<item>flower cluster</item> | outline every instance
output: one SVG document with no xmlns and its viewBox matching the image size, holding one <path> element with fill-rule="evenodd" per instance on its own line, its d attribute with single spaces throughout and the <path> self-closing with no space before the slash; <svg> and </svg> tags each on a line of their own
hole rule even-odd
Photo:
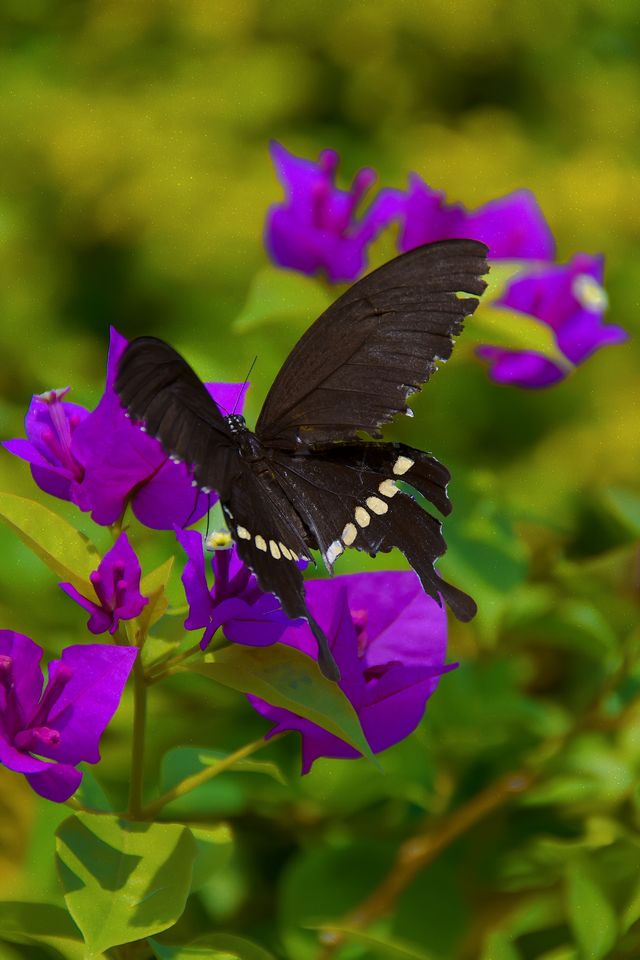
<svg viewBox="0 0 640 960">
<path fill-rule="evenodd" d="M 348 281 L 358 276 L 365 267 L 367 247 L 395 214 L 396 202 L 392 193 L 381 193 L 360 219 L 356 217 L 357 208 L 377 177 L 372 169 L 362 169 L 356 176 L 349 191 L 344 191 L 334 186 L 339 157 L 335 150 L 323 150 L 315 163 L 293 155 L 277 142 L 272 142 L 271 149 L 276 170 L 287 194 L 286 203 L 272 206 L 267 217 L 265 244 L 276 263 L 311 275 L 322 268 L 332 282 Z"/>
<path fill-rule="evenodd" d="M 137 617 L 148 602 L 147 598 L 141 595 L 140 590 L 141 567 L 138 559 L 128 540 L 126 533 L 122 532 L 113 547 L 105 554 L 98 567 L 89 577 L 98 602 L 83 595 L 70 583 L 61 583 L 60 587 L 73 599 L 89 612 L 90 616 L 87 627 L 94 634 L 99 634 L 109 631 L 112 635 L 116 632 L 120 620 L 129 620 Z"/>
<path fill-rule="evenodd" d="M 187 466 L 170 461 L 159 442 L 142 431 L 126 417 L 114 388 L 118 363 L 128 341 L 112 328 L 108 359 L 105 390 L 95 410 L 90 412 L 83 407 L 65 400 L 70 388 L 34 395 L 25 419 L 26 439 L 19 438 L 3 442 L 7 450 L 30 463 L 35 482 L 47 493 L 74 503 L 100 525 L 108 525 L 118 521 L 129 503 L 138 520 L 147 526 L 156 529 L 168 529 L 194 522 L 205 514 L 216 498 L 194 491 Z M 245 388 L 238 384 L 206 384 L 209 393 L 222 409 L 241 408 Z"/>
<path fill-rule="evenodd" d="M 306 599 L 311 613 L 325 631 L 341 674 L 339 685 L 357 713 L 367 740 L 373 752 L 381 752 L 409 735 L 421 721 L 427 701 L 436 689 L 441 675 L 453 667 L 446 665 L 447 623 L 445 610 L 424 592 L 416 575 L 410 571 L 351 574 L 326 580 L 307 581 Z M 302 772 L 306 773 L 318 757 L 353 758 L 360 756 L 355 748 L 312 722 L 285 709 L 273 706 L 251 695 L 251 705 L 274 724 L 268 736 L 287 730 L 299 731 L 302 739 Z M 280 641 L 300 650 L 317 660 L 317 645 L 308 624 L 288 627 Z"/>
<path fill-rule="evenodd" d="M 445 194 L 428 186 L 417 174 L 410 174 L 407 191 L 382 188 L 359 220 L 356 216 L 357 205 L 376 177 L 368 168 L 358 173 L 348 193 L 334 185 L 339 156 L 332 150 L 324 150 L 316 163 L 295 156 L 276 143 L 271 148 L 277 172 L 287 192 L 286 202 L 273 206 L 268 214 L 265 237 L 266 247 L 275 263 L 310 274 L 323 270 L 332 282 L 357 279 L 365 269 L 368 244 L 393 221 L 399 225 L 398 249 L 404 252 L 426 243 L 453 238 L 471 238 L 487 243 L 490 259 L 519 261 L 522 269 L 494 305 L 527 314 L 552 328 L 558 350 L 567 361 L 560 364 L 536 352 L 505 349 L 488 345 L 477 348 L 478 356 L 489 363 L 490 375 L 497 382 L 525 388 L 546 387 L 561 380 L 574 368 L 602 346 L 623 342 L 628 336 L 621 327 L 604 324 L 603 258 L 578 253 L 569 264 L 554 264 L 556 242 L 533 193 L 523 188 L 470 211 L 461 204 L 447 204 Z"/>
<path fill-rule="evenodd" d="M 205 629 L 200 646 L 205 649 L 219 628 L 223 628 L 225 636 L 230 641 L 247 645 L 265 646 L 276 642 L 291 622 L 284 613 L 276 596 L 262 592 L 255 577 L 240 559 L 228 535 L 213 550 L 211 565 L 214 573 L 214 585 L 209 589 L 206 575 L 202 535 L 195 531 L 182 531 L 176 528 L 176 535 L 188 558 L 182 574 L 182 579 L 190 612 L 183 626 L 189 631 Z"/>
<path fill-rule="evenodd" d="M 137 653 L 137 648 L 106 645 L 80 645 L 67 647 L 59 660 L 50 663 L 48 683 L 43 693 L 43 676 L 40 664 L 43 650 L 28 637 L 8 630 L 0 630 L 0 762 L 10 769 L 23 774 L 36 792 L 52 801 L 63 802 L 76 791 L 82 779 L 82 772 L 76 768 L 79 762 L 97 763 L 100 759 L 99 741 L 117 707 Z"/>
<path fill-rule="evenodd" d="M 607 303 L 606 294 L 602 286 L 604 265 L 603 258 L 577 254 L 568 265 L 549 265 L 516 277 L 494 305 L 534 317 L 551 329 L 558 349 L 566 361 L 562 366 L 546 357 L 533 351 L 514 351 L 491 346 L 477 347 L 477 355 L 489 362 L 491 375 L 496 382 L 527 388 L 546 387 L 563 379 L 572 367 L 581 363 L 602 346 L 624 342 L 629 335 L 619 326 L 603 324 L 603 316 Z"/>
</svg>

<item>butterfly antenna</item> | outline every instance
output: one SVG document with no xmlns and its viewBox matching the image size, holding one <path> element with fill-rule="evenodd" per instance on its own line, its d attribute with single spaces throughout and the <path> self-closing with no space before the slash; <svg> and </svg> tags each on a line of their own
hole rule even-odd
<svg viewBox="0 0 640 960">
<path fill-rule="evenodd" d="M 236 399 L 232 413 L 234 414 L 242 396 L 243 392 L 258 358 L 256 354 L 253 360 L 240 390 Z"/>
<path fill-rule="evenodd" d="M 208 502 L 207 517 L 207 521 L 205 539 L 205 544 L 209 537 L 210 512 L 211 510 L 211 494 L 207 494 Z"/>
<path fill-rule="evenodd" d="M 182 525 L 183 529 L 187 527 L 191 521 L 197 509 L 199 496 L 200 496 L 200 491 L 196 490 L 193 508 L 192 509 L 189 515 Z"/>
</svg>

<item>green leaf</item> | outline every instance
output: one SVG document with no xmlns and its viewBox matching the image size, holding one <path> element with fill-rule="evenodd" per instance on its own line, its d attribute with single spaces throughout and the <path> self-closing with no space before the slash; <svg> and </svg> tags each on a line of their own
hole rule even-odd
<svg viewBox="0 0 640 960">
<path fill-rule="evenodd" d="M 520 274 L 531 271 L 539 267 L 547 267 L 546 263 L 540 261 L 536 262 L 513 259 L 509 260 L 491 261 L 489 273 L 484 278 L 487 283 L 486 289 L 483 295 L 483 301 L 492 301 L 502 296 L 509 282 Z"/>
<path fill-rule="evenodd" d="M 186 946 L 170 946 L 151 939 L 148 942 L 158 960 L 276 960 L 273 956 L 261 947 L 236 935 L 221 933 L 217 933 L 198 938 Z"/>
<path fill-rule="evenodd" d="M 0 939 L 19 944 L 42 944 L 59 949 L 71 954 L 75 945 L 81 948 L 82 938 L 79 930 L 67 912 L 60 907 L 49 903 L 34 903 L 18 901 L 5 901 L 0 903 Z M 81 955 L 78 951 L 78 960 Z"/>
<path fill-rule="evenodd" d="M 520 274 L 535 272 L 540 267 L 546 267 L 546 264 L 515 260 L 492 262 L 490 271 L 486 278 L 488 285 L 480 303 L 480 307 L 465 327 L 465 339 L 479 343 L 490 343 L 517 350 L 530 350 L 540 353 L 563 366 L 567 366 L 567 360 L 557 346 L 551 328 L 546 324 L 532 316 L 504 307 L 495 307 L 493 302 L 503 295 L 508 284 Z"/>
<path fill-rule="evenodd" d="M 95 597 L 88 576 L 99 564 L 101 557 L 96 547 L 90 540 L 57 514 L 38 502 L 9 493 L 0 493 L 0 518 L 61 580 L 70 582 L 83 594 Z"/>
<path fill-rule="evenodd" d="M 521 955 L 515 946 L 511 936 L 503 931 L 498 930 L 491 933 L 485 942 L 481 960 L 521 960 Z"/>
<path fill-rule="evenodd" d="M 318 934 L 309 928 L 311 924 L 340 924 L 344 916 L 356 908 L 387 875 L 392 865 L 395 852 L 388 844 L 371 842 L 371 838 L 354 840 L 352 834 L 344 832 L 341 843 L 307 844 L 288 863 L 280 884 L 279 907 L 280 928 L 285 956 L 301 960 L 318 960 Z M 347 823 L 336 819 L 336 823 Z M 366 776 L 366 768 L 361 768 Z"/>
<path fill-rule="evenodd" d="M 472 341 L 483 344 L 487 343 L 516 350 L 536 351 L 564 367 L 570 366 L 556 344 L 552 330 L 548 325 L 533 317 L 507 308 L 488 306 L 481 302 L 481 306 L 465 328 L 465 339 L 469 333 L 467 342 Z"/>
<path fill-rule="evenodd" d="M 629 530 L 636 536 L 640 536 L 640 496 L 630 491 L 618 488 L 611 488 L 606 492 L 605 499 L 613 510 L 616 515 Z"/>
<path fill-rule="evenodd" d="M 448 549 L 439 562 L 438 569 L 446 578 L 461 586 L 473 596 L 478 605 L 478 616 L 475 622 L 487 641 L 491 641 L 503 615 L 526 576 L 528 565 L 527 551 L 514 527 L 513 518 L 495 493 L 495 479 L 490 475 L 476 473 L 467 478 L 457 477 L 452 495 L 456 508 L 446 525 Z"/>
<path fill-rule="evenodd" d="M 414 945 L 395 939 L 376 937 L 362 931 L 342 925 L 324 924 L 313 925 L 309 924 L 309 928 L 321 930 L 325 933 L 321 938 L 325 944 L 332 944 L 332 934 L 343 934 L 350 941 L 369 947 L 373 955 L 390 960 L 432 960 L 433 955 L 426 953 Z"/>
<path fill-rule="evenodd" d="M 200 661 L 183 669 L 202 674 L 238 691 L 255 695 L 275 706 L 287 709 L 313 722 L 349 743 L 366 756 L 373 757 L 363 733 L 355 710 L 336 684 L 322 676 L 316 663 L 300 651 L 283 644 L 275 644 L 268 647 L 230 647 L 215 654 L 213 660 Z"/>
<path fill-rule="evenodd" d="M 178 652 L 181 644 L 181 640 L 169 640 L 153 635 L 148 635 L 142 649 L 142 661 L 145 671 L 158 668 L 165 662 Z"/>
<path fill-rule="evenodd" d="M 600 960 L 607 956 L 617 939 L 617 923 L 614 911 L 598 882 L 588 860 L 584 857 L 579 857 L 569 863 L 566 874 L 568 917 L 583 960 Z"/>
<path fill-rule="evenodd" d="M 221 871 L 225 869 L 233 852 L 233 835 L 229 826 L 223 822 L 211 827 L 190 827 L 191 831 L 197 846 L 197 854 L 194 864 L 191 888 L 194 892 L 201 888 L 215 871 Z"/>
<path fill-rule="evenodd" d="M 177 824 L 131 823 L 113 816 L 78 813 L 66 820 L 58 829 L 56 844 L 58 869 L 70 913 L 80 928 L 91 952 L 95 954 L 114 946 L 137 940 L 171 927 L 181 915 L 190 889 L 193 863 L 196 855 L 196 844 L 189 830 Z"/>
<path fill-rule="evenodd" d="M 233 323 L 233 329 L 238 332 L 245 332 L 266 324 L 284 320 L 305 319 L 310 322 L 322 313 L 332 301 L 333 297 L 316 280 L 298 273 L 269 266 L 261 270 L 254 276 L 245 305 Z"/>
<path fill-rule="evenodd" d="M 566 748 L 555 764 L 560 768 L 525 794 L 520 801 L 525 807 L 545 804 L 564 804 L 594 802 L 611 805 L 619 803 L 630 794 L 636 781 L 633 769 L 599 734 L 584 734 Z"/>
<path fill-rule="evenodd" d="M 173 556 L 141 579 L 140 590 L 142 595 L 148 598 L 148 602 L 137 619 L 138 629 L 142 634 L 146 634 L 150 627 L 162 617 L 168 606 L 165 588 L 170 576 L 175 558 Z"/>
<path fill-rule="evenodd" d="M 105 813 L 113 813 L 114 807 L 101 785 L 89 770 L 84 770 L 82 780 L 80 786 L 74 795 L 74 799 L 78 801 L 82 806 L 90 810 Z"/>
</svg>

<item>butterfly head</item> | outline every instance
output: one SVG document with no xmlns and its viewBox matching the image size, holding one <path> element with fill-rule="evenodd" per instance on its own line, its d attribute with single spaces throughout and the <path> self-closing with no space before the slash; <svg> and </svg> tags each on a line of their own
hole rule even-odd
<svg viewBox="0 0 640 960">
<path fill-rule="evenodd" d="M 237 434 L 245 432 L 247 430 L 245 418 L 239 414 L 232 414 L 224 418 L 232 434 Z"/>
</svg>

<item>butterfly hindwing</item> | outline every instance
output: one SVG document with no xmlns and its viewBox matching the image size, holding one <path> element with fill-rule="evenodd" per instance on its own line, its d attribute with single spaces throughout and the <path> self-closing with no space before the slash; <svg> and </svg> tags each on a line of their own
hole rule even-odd
<svg viewBox="0 0 640 960">
<path fill-rule="evenodd" d="M 452 352 L 453 338 L 461 332 L 465 317 L 472 313 L 479 302 L 475 297 L 459 298 L 457 292 L 480 295 L 487 285 L 481 278 L 488 270 L 485 245 L 475 240 L 450 240 L 419 247 L 392 260 L 354 284 L 308 329 L 289 355 L 268 394 L 256 426 L 256 434 L 262 442 L 285 450 L 356 439 L 359 430 L 380 437 L 379 427 L 407 408 L 407 398 L 428 380 L 440 361 L 446 361 Z"/>
<path fill-rule="evenodd" d="M 297 512 L 280 488 L 266 473 L 258 474 L 246 466 L 242 481 L 234 486 L 229 500 L 222 502 L 224 514 L 241 559 L 254 572 L 262 591 L 276 594 L 286 614 L 293 619 L 306 618 L 318 642 L 322 670 L 330 679 L 339 680 L 339 672 L 329 649 L 325 635 L 313 619 L 306 605 L 303 580 L 301 572 L 301 562 L 309 558 L 308 536 Z"/>
<path fill-rule="evenodd" d="M 351 547 L 365 551 L 372 556 L 398 546 L 419 575 L 425 591 L 438 601 L 443 597 L 460 620 L 469 620 L 475 613 L 475 605 L 469 597 L 442 579 L 434 568 L 434 563 L 446 550 L 440 522 L 397 486 L 398 479 L 404 481 L 426 497 L 445 515 L 451 509 L 446 490 L 449 473 L 434 457 L 404 445 L 365 442 L 325 451 L 322 457 L 288 455 L 282 451 L 273 458 L 273 467 L 281 487 L 309 529 L 329 569 L 346 548 Z"/>
</svg>

